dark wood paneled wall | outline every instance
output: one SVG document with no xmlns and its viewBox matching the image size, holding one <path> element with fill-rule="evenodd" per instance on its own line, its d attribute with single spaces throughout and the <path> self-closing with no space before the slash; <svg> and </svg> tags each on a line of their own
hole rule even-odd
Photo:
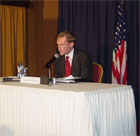
<svg viewBox="0 0 140 136">
<path fill-rule="evenodd" d="M 58 5 L 58 0 L 53 1 L 47 0 L 43 0 L 45 1 L 34 1 L 34 7 L 27 10 L 28 17 L 27 18 L 27 31 L 28 37 L 27 35 L 28 45 L 28 69 L 29 67 L 28 75 L 31 76 L 39 76 L 48 75 L 48 69 L 47 69 L 43 67 L 51 58 L 55 53 L 56 52 L 55 43 L 55 38 L 57 34 L 57 25 Z M 54 76 L 55 70 L 54 71 L 54 66 L 53 64 L 51 68 L 52 74 L 52 76 Z"/>
</svg>

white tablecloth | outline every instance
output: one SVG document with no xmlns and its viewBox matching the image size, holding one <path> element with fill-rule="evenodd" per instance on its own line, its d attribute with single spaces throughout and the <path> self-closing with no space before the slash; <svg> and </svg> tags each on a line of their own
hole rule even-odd
<svg viewBox="0 0 140 136">
<path fill-rule="evenodd" d="M 0 85 L 0 136 L 136 136 L 136 119 L 135 112 L 133 91 L 131 86 L 114 85 L 110 84 L 88 83 L 58 84 L 54 86 L 42 85 L 35 85 L 18 83 L 12 82 L 13 83 L 7 82 L 5 83 L 1 82 Z"/>
</svg>

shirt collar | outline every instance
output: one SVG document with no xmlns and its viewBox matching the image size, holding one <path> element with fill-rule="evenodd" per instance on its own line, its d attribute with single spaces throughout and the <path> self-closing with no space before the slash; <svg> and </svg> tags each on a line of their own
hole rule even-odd
<svg viewBox="0 0 140 136">
<path fill-rule="evenodd" d="M 68 57 L 69 55 L 69 57 L 72 61 L 74 51 L 74 47 L 69 54 L 65 55 L 65 59 L 67 55 Z"/>
</svg>

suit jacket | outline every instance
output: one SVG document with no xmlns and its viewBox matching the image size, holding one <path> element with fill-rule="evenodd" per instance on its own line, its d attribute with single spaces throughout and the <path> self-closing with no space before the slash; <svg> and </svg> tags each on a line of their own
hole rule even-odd
<svg viewBox="0 0 140 136">
<path fill-rule="evenodd" d="M 92 61 L 90 57 L 86 52 L 79 50 L 75 48 L 74 47 L 74 52 L 73 57 L 71 69 L 71 75 L 73 75 L 75 77 L 81 77 L 85 80 L 83 81 L 92 81 Z M 60 56 L 55 62 L 56 78 L 65 77 L 65 55 L 61 56 Z"/>
</svg>

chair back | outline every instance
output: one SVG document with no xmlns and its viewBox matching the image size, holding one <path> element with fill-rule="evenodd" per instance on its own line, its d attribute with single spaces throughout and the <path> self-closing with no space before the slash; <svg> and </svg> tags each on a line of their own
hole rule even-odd
<svg viewBox="0 0 140 136">
<path fill-rule="evenodd" d="M 103 74 L 103 68 L 100 64 L 92 62 L 94 63 L 92 63 L 93 65 L 93 74 L 92 78 L 93 82 L 96 82 L 101 83 Z"/>
</svg>

